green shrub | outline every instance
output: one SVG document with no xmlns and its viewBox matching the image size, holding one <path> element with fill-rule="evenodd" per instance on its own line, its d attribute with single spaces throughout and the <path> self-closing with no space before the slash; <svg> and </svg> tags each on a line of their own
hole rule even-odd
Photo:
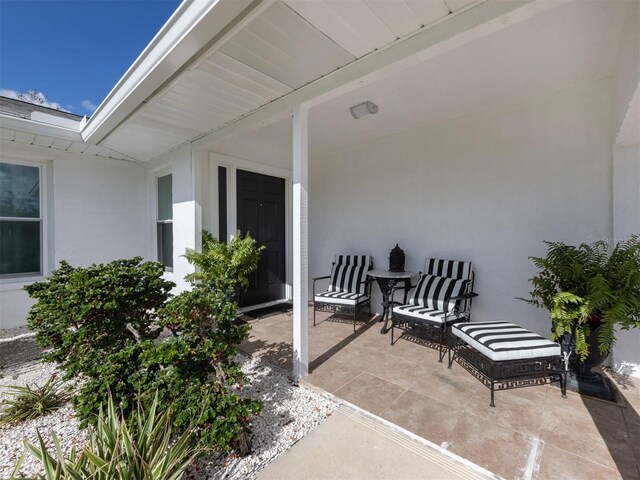
<svg viewBox="0 0 640 480">
<path fill-rule="evenodd" d="M 0 404 L 0 425 L 6 425 L 32 419 L 52 412 L 62 407 L 69 401 L 71 397 L 69 389 L 65 387 L 62 381 L 54 375 L 43 386 L 32 385 L 34 386 L 9 386 L 8 391 L 13 394 L 12 398 L 3 400 Z"/>
<path fill-rule="evenodd" d="M 73 448 L 67 460 L 63 455 L 56 433 L 51 432 L 54 445 L 53 453 L 48 450 L 40 433 L 38 431 L 38 446 L 24 440 L 25 445 L 30 453 L 43 464 L 46 480 L 76 480 L 81 479 L 104 480 L 140 480 L 144 479 L 165 480 L 179 480 L 198 452 L 190 441 L 188 428 L 175 440 L 172 429 L 172 414 L 170 409 L 158 414 L 159 402 L 155 397 L 147 409 L 140 403 L 125 417 L 118 413 L 113 398 L 108 397 L 106 415 L 101 407 L 94 427 L 89 427 L 89 445 L 79 454 Z M 18 474 L 22 458 L 14 469 L 14 475 Z"/>
<path fill-rule="evenodd" d="M 249 234 L 236 236 L 228 243 L 221 242 L 206 231 L 202 231 L 202 253 L 189 249 L 185 252 L 185 257 L 189 262 L 197 267 L 197 271 L 184 277 L 194 284 L 199 283 L 213 290 L 225 292 L 232 300 L 237 300 L 239 293 L 247 288 L 249 284 L 249 277 L 257 268 L 261 253 L 265 246 L 258 247 L 256 242 Z"/>
<path fill-rule="evenodd" d="M 150 382 L 147 388 L 157 389 L 165 395 L 166 401 L 173 404 L 177 412 L 174 421 L 180 427 L 187 425 L 195 415 L 199 414 L 195 436 L 202 444 L 224 448 L 231 445 L 244 454 L 250 452 L 249 431 L 250 417 L 260 412 L 261 402 L 239 396 L 233 386 L 243 383 L 244 377 L 233 358 L 237 352 L 236 345 L 248 336 L 249 326 L 235 323 L 237 307 L 223 292 L 209 290 L 198 284 L 193 289 L 174 297 L 159 313 L 162 323 L 179 334 L 152 349 L 145 350 L 142 357 L 143 371 L 159 371 L 153 378 L 146 377 Z M 170 369 L 160 367 L 170 365 Z"/>
<path fill-rule="evenodd" d="M 163 279 L 164 267 L 159 262 L 144 262 L 139 257 L 83 267 L 74 267 L 63 261 L 48 279 L 25 287 L 30 296 L 37 300 L 28 314 L 28 327 L 36 333 L 36 342 L 45 349 L 43 360 L 57 363 L 67 379 L 83 378 L 78 395 L 72 400 L 82 427 L 93 421 L 100 405 L 106 401 L 109 391 L 113 394 L 125 411 L 131 409 L 138 389 L 129 378 L 139 370 L 143 342 L 157 338 L 162 329 L 158 324 L 157 311 L 168 299 L 174 284 Z"/>
<path fill-rule="evenodd" d="M 233 359 L 237 351 L 235 346 L 248 336 L 248 326 L 235 324 L 237 308 L 229 289 L 232 284 L 246 285 L 250 270 L 246 264 L 248 258 L 257 258 L 259 251 L 250 237 L 244 237 L 236 250 L 219 247 L 229 253 L 216 256 L 216 268 L 202 269 L 203 275 L 189 277 L 193 288 L 168 300 L 172 284 L 162 279 L 163 267 L 155 262 L 142 263 L 141 259 L 121 260 L 104 265 L 95 265 L 86 269 L 74 268 L 64 262 L 48 281 L 28 286 L 29 293 L 38 300 L 29 314 L 29 326 L 36 331 L 36 338 L 42 347 L 51 349 L 44 358 L 59 363 L 67 378 L 82 377 L 84 381 L 73 403 L 82 426 L 95 422 L 95 414 L 110 393 L 126 415 L 135 408 L 136 398 L 148 407 L 157 395 L 161 409 L 174 408 L 173 425 L 179 433 L 193 427 L 190 438 L 203 445 L 221 448 L 234 447 L 244 454 L 250 451 L 249 432 L 250 418 L 261 410 L 259 401 L 240 397 L 236 388 L 245 379 Z M 174 335 L 160 342 L 158 335 L 165 327 Z M 254 269 L 258 261 L 251 260 Z"/>
<path fill-rule="evenodd" d="M 140 257 L 75 269 L 64 260 L 47 280 L 26 286 L 25 290 L 37 301 L 28 314 L 28 327 L 36 333 L 36 340 L 46 351 L 43 360 L 59 363 L 68 378 L 82 375 L 92 377 L 104 358 L 136 343 L 138 339 L 156 338 L 161 330 L 155 327 L 157 309 L 167 301 L 174 284 L 163 279 L 164 267 L 158 262 L 143 262 Z"/>
</svg>

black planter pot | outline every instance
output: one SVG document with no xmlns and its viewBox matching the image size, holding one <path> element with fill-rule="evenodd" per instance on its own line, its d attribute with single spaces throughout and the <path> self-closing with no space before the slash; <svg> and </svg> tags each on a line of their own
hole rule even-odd
<svg viewBox="0 0 640 480">
<path fill-rule="evenodd" d="M 572 372 L 585 378 L 591 377 L 595 375 L 600 376 L 597 372 L 593 372 L 592 369 L 601 365 L 604 361 L 609 356 L 609 352 L 601 353 L 599 347 L 597 339 L 601 327 L 598 323 L 597 327 L 592 325 L 590 334 L 586 339 L 586 341 L 589 346 L 589 353 L 583 362 L 580 362 L 576 356 L 574 356 L 571 365 Z"/>
<path fill-rule="evenodd" d="M 589 353 L 585 360 L 581 362 L 576 354 L 571 355 L 569 364 L 570 372 L 568 379 L 567 389 L 581 393 L 580 394 L 592 396 L 611 401 L 616 401 L 615 389 L 608 378 L 592 369 L 600 366 L 608 356 L 609 352 L 601 353 L 598 344 L 598 335 L 601 327 L 599 322 L 590 325 L 591 331 L 586 341 L 589 346 Z M 560 341 L 563 351 L 574 350 L 575 344 L 575 340 L 572 334 L 567 334 Z"/>
</svg>

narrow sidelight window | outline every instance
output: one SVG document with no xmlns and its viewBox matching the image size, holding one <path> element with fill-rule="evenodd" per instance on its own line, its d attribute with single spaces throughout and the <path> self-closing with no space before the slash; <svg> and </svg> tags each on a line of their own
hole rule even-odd
<svg viewBox="0 0 640 480">
<path fill-rule="evenodd" d="M 4 163 L 0 163 L 0 278 L 20 277 L 38 275 L 42 275 L 42 214 L 40 186 L 41 182 L 41 167 Z"/>
<path fill-rule="evenodd" d="M 173 271 L 173 240 L 172 217 L 172 175 L 168 175 L 157 178 L 157 243 L 158 261 L 164 264 L 167 270 Z"/>
<path fill-rule="evenodd" d="M 219 166 L 218 169 L 218 201 L 219 223 L 219 240 L 226 243 L 227 239 L 227 168 Z"/>
</svg>

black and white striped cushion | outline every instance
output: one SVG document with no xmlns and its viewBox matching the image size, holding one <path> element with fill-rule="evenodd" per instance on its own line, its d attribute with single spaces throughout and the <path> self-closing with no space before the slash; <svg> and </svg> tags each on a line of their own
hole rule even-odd
<svg viewBox="0 0 640 480">
<path fill-rule="evenodd" d="M 351 265 L 356 265 L 368 267 L 370 263 L 370 257 L 367 255 L 337 255 L 336 254 L 334 264 Z"/>
<path fill-rule="evenodd" d="M 366 301 L 367 297 L 364 295 L 359 295 L 356 293 L 340 291 L 328 291 L 326 292 L 316 293 L 314 299 L 315 302 L 336 304 L 353 305 Z"/>
<path fill-rule="evenodd" d="M 393 307 L 393 312 L 394 318 L 409 320 L 417 320 L 437 324 L 448 323 L 463 318 L 459 315 L 451 312 L 445 313 L 444 311 L 426 307 L 419 305 L 402 305 Z"/>
<path fill-rule="evenodd" d="M 357 265 L 339 264 L 335 263 L 332 269 L 328 291 L 333 292 L 350 292 L 364 294 L 365 292 L 365 285 L 362 283 L 365 279 L 365 265 Z"/>
<path fill-rule="evenodd" d="M 464 280 L 471 280 L 472 272 L 472 263 L 468 262 L 451 260 L 446 260 L 431 258 L 427 258 L 425 261 L 425 274 Z"/>
<path fill-rule="evenodd" d="M 452 326 L 452 333 L 463 340 L 469 345 L 486 356 L 495 361 L 541 358 L 561 355 L 560 346 L 556 343 L 515 324 L 503 321 L 494 321 L 492 322 L 480 322 L 459 324 Z"/>
<path fill-rule="evenodd" d="M 449 312 L 457 311 L 459 301 L 451 301 L 446 299 L 463 294 L 467 285 L 467 280 L 462 280 L 432 275 L 422 275 L 414 292 L 409 302 L 412 305 L 417 305 L 430 308 L 437 310 L 445 310 Z"/>
</svg>

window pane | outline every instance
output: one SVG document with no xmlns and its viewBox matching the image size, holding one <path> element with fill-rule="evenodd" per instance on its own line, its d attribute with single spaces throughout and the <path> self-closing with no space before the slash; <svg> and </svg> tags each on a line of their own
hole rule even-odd
<svg viewBox="0 0 640 480">
<path fill-rule="evenodd" d="M 40 221 L 0 221 L 0 274 L 4 275 L 26 273 L 40 273 L 40 256 L 41 252 L 40 245 L 40 238 L 41 234 Z"/>
<path fill-rule="evenodd" d="M 17 217 L 40 218 L 39 168 L 28 166 L 0 163 L 0 216 L 7 217 Z"/>
<path fill-rule="evenodd" d="M 167 220 L 172 219 L 172 175 L 166 175 L 158 178 L 158 220 Z"/>
<path fill-rule="evenodd" d="M 219 234 L 218 236 L 221 241 L 226 243 L 227 237 L 227 169 L 224 167 L 218 167 L 218 197 L 219 219 Z"/>
<path fill-rule="evenodd" d="M 158 223 L 157 226 L 158 261 L 162 263 L 169 268 L 173 268 L 173 238 L 172 223 Z"/>
</svg>

